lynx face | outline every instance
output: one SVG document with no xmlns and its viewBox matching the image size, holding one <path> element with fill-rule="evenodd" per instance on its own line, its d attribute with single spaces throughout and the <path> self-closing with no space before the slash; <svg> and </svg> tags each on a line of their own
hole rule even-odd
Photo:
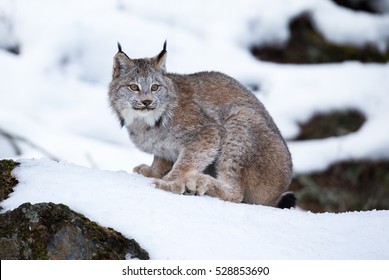
<svg viewBox="0 0 389 280">
<path fill-rule="evenodd" d="M 170 114 L 175 95 L 169 85 L 169 80 L 165 75 L 165 63 L 166 51 L 165 49 L 157 56 L 153 58 L 139 59 L 130 59 L 120 48 L 114 59 L 113 78 L 110 87 L 110 100 L 112 105 L 123 125 L 129 126 L 137 119 L 142 120 L 150 126 L 153 126 L 162 119 L 164 114 Z"/>
</svg>

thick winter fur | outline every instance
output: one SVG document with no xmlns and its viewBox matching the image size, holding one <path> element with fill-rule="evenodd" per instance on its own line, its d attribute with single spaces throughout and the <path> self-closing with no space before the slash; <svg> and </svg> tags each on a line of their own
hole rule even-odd
<svg viewBox="0 0 389 280">
<path fill-rule="evenodd" d="M 274 122 L 260 101 L 248 90 L 233 78 L 218 72 L 203 72 L 187 75 L 167 73 L 165 63 L 167 54 L 166 41 L 163 50 L 153 58 L 131 59 L 123 52 L 120 45 L 114 60 L 112 80 L 109 86 L 109 100 L 122 125 L 127 128 L 130 138 L 140 150 L 154 155 L 153 164 L 149 166 L 143 164 L 135 167 L 134 171 L 148 177 L 156 178 L 155 183 L 158 188 L 180 194 L 210 195 L 227 201 L 287 207 L 294 207 L 294 201 L 290 194 L 282 196 L 289 186 L 292 176 L 292 163 L 289 151 Z"/>
</svg>

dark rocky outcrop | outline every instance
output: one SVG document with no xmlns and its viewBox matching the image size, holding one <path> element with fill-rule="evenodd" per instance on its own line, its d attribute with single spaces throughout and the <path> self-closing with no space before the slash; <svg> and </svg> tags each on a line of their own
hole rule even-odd
<svg viewBox="0 0 389 280">
<path fill-rule="evenodd" d="M 71 210 L 66 206 L 61 204 L 45 203 L 34 204 L 26 203 L 13 210 L 0 215 L 0 259 L 117 259 L 131 258 L 140 259 L 149 259 L 148 253 L 143 249 L 139 245 L 136 241 L 127 239 L 121 234 L 109 228 L 102 227 L 83 216 Z"/>
<path fill-rule="evenodd" d="M 317 29 L 312 18 L 309 13 L 304 13 L 291 20 L 289 25 L 290 33 L 290 37 L 288 41 L 283 44 L 274 43 L 274 44 L 255 45 L 251 49 L 252 54 L 261 60 L 282 63 L 302 64 L 325 63 L 343 62 L 344 61 L 355 60 L 363 62 L 371 62 L 384 63 L 389 61 L 389 50 L 382 54 L 375 45 L 366 45 L 363 47 L 359 47 L 351 45 L 340 45 L 328 41 Z"/>
<path fill-rule="evenodd" d="M 333 164 L 326 171 L 309 174 L 298 174 L 292 181 L 291 188 L 296 194 L 298 198 L 298 203 L 301 208 L 315 212 L 338 212 L 358 210 L 389 209 L 389 161 L 378 161 L 361 160 L 357 161 L 346 161 Z M 358 110 L 350 109 L 351 110 L 337 111 L 315 115 L 305 123 L 300 124 L 300 133 L 294 140 L 302 140 L 319 139 L 342 136 L 359 130 L 367 118 Z"/>
<path fill-rule="evenodd" d="M 389 6 L 388 4 L 382 3 L 385 1 L 381 0 L 331 0 L 334 2 L 339 5 L 352 10 L 357 11 L 361 11 L 376 14 L 384 13 L 388 12 Z"/>
<path fill-rule="evenodd" d="M 326 113 L 316 114 L 310 119 L 306 122 L 300 124 L 300 134 L 293 140 L 300 140 L 321 139 L 331 137 L 343 136 L 348 134 L 354 132 L 358 131 L 362 126 L 366 120 L 364 114 L 357 110 L 353 109 L 338 111 L 334 111 Z"/>
<path fill-rule="evenodd" d="M 0 259 L 122 259 L 126 258 L 143 259 L 149 259 L 148 253 L 134 240 L 125 238 L 122 234 L 110 228 L 103 227 L 72 210 L 64 204 L 44 203 L 35 204 L 25 203 L 14 210 L 0 214 Z M 0 201 L 6 199 L 18 182 L 12 174 L 12 170 L 20 164 L 12 160 L 0 160 Z"/>
<path fill-rule="evenodd" d="M 13 187 L 19 182 L 17 180 L 11 173 L 14 168 L 20 164 L 12 160 L 0 160 L 0 201 L 1 201 L 7 198 L 9 194 L 13 191 Z M 0 209 L 1 211 L 1 206 Z"/>
<path fill-rule="evenodd" d="M 316 212 L 338 212 L 375 209 L 380 210 L 389 209 L 389 161 L 360 161 L 347 161 L 333 164 L 328 169 L 323 172 L 317 172 L 310 174 L 301 174 L 296 176 L 292 181 L 291 188 L 296 194 L 300 208 Z"/>
</svg>

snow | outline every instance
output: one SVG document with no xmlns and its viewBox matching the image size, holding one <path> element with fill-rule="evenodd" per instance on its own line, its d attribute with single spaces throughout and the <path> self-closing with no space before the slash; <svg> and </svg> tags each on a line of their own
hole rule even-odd
<svg viewBox="0 0 389 280">
<path fill-rule="evenodd" d="M 387 232 L 389 225 L 389 211 L 354 212 L 338 214 L 315 214 L 294 210 L 284 210 L 256 205 L 236 204 L 222 201 L 216 198 L 178 195 L 159 190 L 150 185 L 151 180 L 136 174 L 129 174 L 123 171 L 106 171 L 78 166 L 70 163 L 45 160 L 26 160 L 21 160 L 21 165 L 14 170 L 14 175 L 19 179 L 19 184 L 9 198 L 0 204 L 6 210 L 11 210 L 25 202 L 37 203 L 50 201 L 64 204 L 107 227 L 111 227 L 136 240 L 148 251 L 152 259 L 168 260 L 203 259 L 238 259 L 242 260 L 257 259 L 389 259 L 389 236 Z"/>
<path fill-rule="evenodd" d="M 167 71 L 186 73 L 207 70 L 221 71 L 234 77 L 247 86 L 257 88 L 254 92 L 266 106 L 288 142 L 293 157 L 295 173 L 319 171 L 340 160 L 389 158 L 389 131 L 386 127 L 389 120 L 389 64 L 366 64 L 351 62 L 316 65 L 280 65 L 256 60 L 249 52 L 250 45 L 269 42 L 283 43 L 289 36 L 288 25 L 289 19 L 308 11 L 319 30 L 332 42 L 359 45 L 374 44 L 384 51 L 389 45 L 389 16 L 350 11 L 327 0 L 306 0 L 284 1 L 260 0 L 220 1 L 216 0 L 161 1 L 99 0 L 94 1 L 0 0 L 0 131 L 14 136 L 20 153 L 0 133 L 0 158 L 25 159 L 16 173 L 21 181 L 14 194 L 3 203 L 7 211 L 24 202 L 52 201 L 64 203 L 104 225 L 110 226 L 139 241 L 157 259 L 184 258 L 388 258 L 388 241 L 381 232 L 387 225 L 387 211 L 319 215 L 257 206 L 230 204 L 207 197 L 188 197 L 169 194 L 153 189 L 149 180 L 130 173 L 133 167 L 142 163 L 151 164 L 152 156 L 138 151 L 129 140 L 125 130 L 121 129 L 107 102 L 107 86 L 111 77 L 112 58 L 117 51 L 116 42 L 121 42 L 124 51 L 132 58 L 154 56 L 161 50 L 164 40 L 168 41 Z M 315 114 L 345 109 L 358 109 L 368 119 L 360 130 L 345 136 L 319 140 L 291 141 L 299 132 L 299 124 Z M 17 56 L 2 50 L 16 42 L 21 44 L 21 54 Z M 27 160 L 40 157 L 59 159 L 60 163 L 43 160 Z M 238 236 L 245 240 L 238 242 Z"/>
</svg>

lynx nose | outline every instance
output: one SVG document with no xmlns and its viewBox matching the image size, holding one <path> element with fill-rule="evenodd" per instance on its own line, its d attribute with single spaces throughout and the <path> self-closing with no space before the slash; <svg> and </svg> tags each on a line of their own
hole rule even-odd
<svg viewBox="0 0 389 280">
<path fill-rule="evenodd" d="M 147 99 L 142 101 L 141 100 L 142 104 L 143 104 L 147 107 L 148 106 L 152 103 L 152 100 Z"/>
</svg>

